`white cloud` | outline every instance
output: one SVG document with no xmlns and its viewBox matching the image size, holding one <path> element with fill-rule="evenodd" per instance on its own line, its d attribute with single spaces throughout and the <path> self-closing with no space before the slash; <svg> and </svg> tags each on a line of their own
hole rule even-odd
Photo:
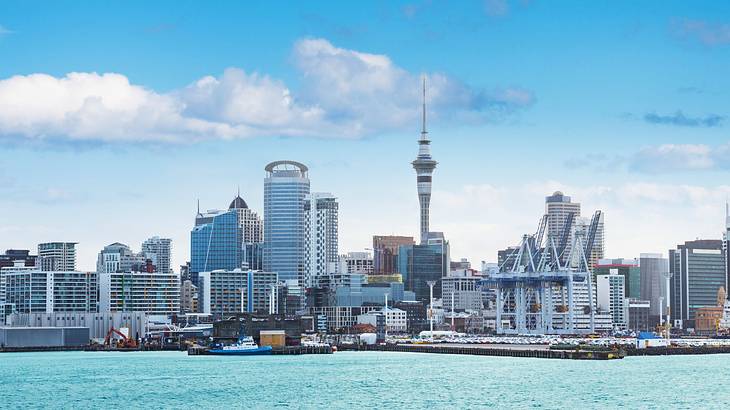
<svg viewBox="0 0 730 410">
<path fill-rule="evenodd" d="M 386 56 L 338 48 L 324 39 L 304 39 L 294 45 L 293 60 L 301 76 L 301 88 L 295 93 L 282 81 L 263 74 L 246 72 L 236 68 L 226 69 L 220 77 L 206 76 L 185 87 L 166 93 L 160 93 L 140 85 L 132 84 L 123 74 L 71 73 L 59 78 L 44 74 L 11 77 L 0 81 L 0 136 L 10 137 L 117 142 L 143 141 L 160 142 L 186 142 L 214 138 L 242 138 L 258 136 L 289 136 L 354 137 L 412 127 L 418 121 L 420 98 L 419 76 L 397 66 Z M 443 74 L 428 74 L 428 96 L 430 108 L 446 121 L 488 121 L 533 103 L 531 92 L 518 88 L 501 88 L 490 92 L 469 87 Z"/>
<path fill-rule="evenodd" d="M 696 170 L 724 169 L 730 166 L 730 144 L 711 146 L 703 144 L 665 144 L 661 145 L 646 147 L 640 150 L 630 158 L 629 168 L 634 171 L 653 173 L 677 171 Z"/>
</svg>

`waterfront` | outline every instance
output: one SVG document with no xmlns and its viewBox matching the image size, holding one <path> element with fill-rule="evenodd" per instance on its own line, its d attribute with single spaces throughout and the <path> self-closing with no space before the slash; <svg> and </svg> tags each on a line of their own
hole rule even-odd
<svg viewBox="0 0 730 410">
<path fill-rule="evenodd" d="M 480 408 L 485 407 L 538 408 L 697 408 L 718 408 L 730 405 L 730 394 L 724 385 L 730 378 L 730 363 L 724 355 L 701 356 L 629 357 L 620 361 L 576 361 L 404 353 L 366 352 L 342 352 L 331 355 L 248 357 L 189 356 L 181 352 L 96 353 L 82 352 L 0 354 L 0 401 L 7 408 L 95 408 L 115 406 L 133 408 L 259 408 L 277 407 L 300 408 L 342 408 L 365 407 L 394 408 Z"/>
</svg>

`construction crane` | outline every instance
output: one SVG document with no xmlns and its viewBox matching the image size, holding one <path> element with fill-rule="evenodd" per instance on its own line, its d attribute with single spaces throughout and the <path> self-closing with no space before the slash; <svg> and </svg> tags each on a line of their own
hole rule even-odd
<svg viewBox="0 0 730 410">
<path fill-rule="evenodd" d="M 115 347 L 120 348 L 136 348 L 138 343 L 134 339 L 129 337 L 116 328 L 112 327 L 108 332 L 105 338 L 104 343 L 105 346 L 111 347 L 112 338 L 116 335 L 120 337 L 119 341 L 117 342 Z"/>
</svg>

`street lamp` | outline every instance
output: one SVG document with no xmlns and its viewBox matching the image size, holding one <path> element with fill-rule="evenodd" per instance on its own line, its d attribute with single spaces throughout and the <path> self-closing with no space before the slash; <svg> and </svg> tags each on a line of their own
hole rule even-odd
<svg viewBox="0 0 730 410">
<path fill-rule="evenodd" d="M 433 342 L 433 288 L 436 283 L 436 281 L 430 280 L 431 281 L 427 281 L 427 283 L 430 289 L 430 300 L 429 309 L 430 333 L 430 340 L 432 344 Z"/>
</svg>

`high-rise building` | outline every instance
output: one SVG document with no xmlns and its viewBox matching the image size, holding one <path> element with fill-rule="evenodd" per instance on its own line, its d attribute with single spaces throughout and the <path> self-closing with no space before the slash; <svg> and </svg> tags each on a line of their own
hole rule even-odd
<svg viewBox="0 0 730 410">
<path fill-rule="evenodd" d="M 310 182 L 308 176 L 308 167 L 298 162 L 285 160 L 270 163 L 265 167 L 266 175 L 264 182 L 264 246 L 263 259 L 264 271 L 278 273 L 280 281 L 296 281 L 300 287 L 304 287 L 305 262 L 304 264 L 305 222 L 304 199 L 310 191 Z"/>
<path fill-rule="evenodd" d="M 76 271 L 76 253 L 75 242 L 51 242 L 49 243 L 42 243 L 38 245 L 38 264 L 40 269 L 44 271 Z"/>
<path fill-rule="evenodd" d="M 336 272 L 340 273 L 357 274 L 362 274 L 371 275 L 373 272 L 373 257 L 371 253 L 367 252 L 348 252 L 348 253 L 339 257 Z"/>
<path fill-rule="evenodd" d="M 238 212 L 234 209 L 228 210 L 210 210 L 204 213 L 198 212 L 195 221 L 195 225 L 191 232 L 191 264 L 190 269 L 192 281 L 196 285 L 197 278 L 196 273 L 220 269 L 232 270 L 242 267 L 244 250 L 238 217 Z"/>
<path fill-rule="evenodd" d="M 462 311 L 467 310 L 479 310 L 483 309 L 483 303 L 482 292 L 477 285 L 482 278 L 481 276 L 476 276 L 471 269 L 460 269 L 449 272 L 448 276 L 442 279 L 441 297 L 443 305 L 445 309 L 451 310 L 452 306 L 454 310 Z"/>
<path fill-rule="evenodd" d="M 639 299 L 649 301 L 650 305 L 649 318 L 650 323 L 658 325 L 660 316 L 666 315 L 668 310 L 668 304 L 666 278 L 669 272 L 669 262 L 662 254 L 642 253 L 640 256 L 640 292 Z"/>
<path fill-rule="evenodd" d="M 99 310 L 103 312 L 142 312 L 152 315 L 168 316 L 180 313 L 180 278 L 178 273 L 150 272 L 108 272 L 99 274 Z"/>
<path fill-rule="evenodd" d="M 180 304 L 181 312 L 186 313 L 191 313 L 198 312 L 198 291 L 197 287 L 193 284 L 191 280 L 183 280 L 181 285 L 181 289 Z"/>
<path fill-rule="evenodd" d="M 238 221 L 242 237 L 242 243 L 246 244 L 263 242 L 263 222 L 257 213 L 249 208 L 245 200 L 241 197 L 239 192 L 238 194 L 229 205 L 229 210 L 235 210 L 238 215 Z"/>
<path fill-rule="evenodd" d="M 420 209 L 420 242 L 422 245 L 426 243 L 430 232 L 430 203 L 432 183 L 432 174 L 437 165 L 436 161 L 432 159 L 430 151 L 430 141 L 427 134 L 426 127 L 426 98 L 425 77 L 423 83 L 422 125 L 421 137 L 418 142 L 419 146 L 419 150 L 417 158 L 411 163 L 417 174 L 417 186 Z"/>
<path fill-rule="evenodd" d="M 104 247 L 98 256 L 97 263 L 97 273 L 125 272 L 142 271 L 146 272 L 153 270 L 152 265 L 147 263 L 147 260 L 143 254 L 133 252 L 127 245 L 120 243 L 114 243 Z"/>
<path fill-rule="evenodd" d="M 98 312 L 98 275 L 94 272 L 74 272 L 42 271 L 35 267 L 18 267 L 5 267 L 0 270 L 3 280 L 4 303 L 14 305 L 14 311 L 18 313 L 84 312 Z"/>
<path fill-rule="evenodd" d="M 686 242 L 675 249 L 669 250 L 669 262 L 670 272 L 672 276 L 670 280 L 671 318 L 683 328 L 694 327 L 695 312 L 698 308 L 716 306 L 719 287 L 727 288 L 727 281 L 725 259 L 723 252 L 723 240 L 696 240 Z"/>
<path fill-rule="evenodd" d="M 172 240 L 168 238 L 162 238 L 155 236 L 144 241 L 141 246 L 141 252 L 147 260 L 150 260 L 155 269 L 156 272 L 164 273 L 168 273 L 172 272 L 171 263 L 171 250 L 172 246 L 171 244 Z"/>
<path fill-rule="evenodd" d="M 560 191 L 556 191 L 550 196 L 546 197 L 545 202 L 545 212 L 548 216 L 547 223 L 547 233 L 552 236 L 555 241 L 560 241 L 563 235 L 567 220 L 572 217 L 574 221 L 581 216 L 581 207 L 580 203 L 575 203 L 571 201 L 571 197 L 566 195 Z M 570 231 L 567 243 L 568 247 L 572 246 L 572 240 L 573 232 Z M 567 254 L 570 248 L 568 248 L 565 253 Z"/>
<path fill-rule="evenodd" d="M 615 272 L 610 274 L 596 275 L 596 282 L 597 304 L 599 309 L 610 314 L 612 318 L 612 324 L 615 329 L 626 329 L 628 326 L 628 300 L 625 295 L 625 283 L 626 277 Z"/>
<path fill-rule="evenodd" d="M 269 313 L 272 306 L 274 313 L 278 312 L 278 277 L 276 273 L 236 269 L 231 271 L 220 270 L 200 273 L 199 280 L 201 292 L 199 301 L 201 312 L 220 316 L 224 314 L 239 312 L 261 312 Z"/>
<path fill-rule="evenodd" d="M 409 236 L 373 236 L 373 273 L 376 275 L 390 275 L 398 273 L 397 268 L 398 253 L 400 246 L 406 246 L 415 245 L 414 238 Z"/>
<path fill-rule="evenodd" d="M 437 281 L 433 291 L 434 298 L 442 294 L 441 279 L 447 275 L 450 266 L 449 251 L 449 243 L 441 236 L 440 238 L 431 231 L 426 244 L 418 245 L 407 245 L 401 246 L 398 255 L 398 271 L 402 274 L 405 290 L 414 292 L 416 300 L 428 303 L 430 299 L 430 290 L 427 281 Z"/>
<path fill-rule="evenodd" d="M 5 267 L 13 267 L 18 265 L 18 263 L 21 263 L 21 266 L 36 267 L 37 257 L 36 255 L 31 255 L 29 250 L 9 249 L 3 254 L 0 254 L 0 268 Z"/>
<path fill-rule="evenodd" d="M 625 297 L 637 299 L 641 298 L 641 271 L 638 259 L 617 258 L 613 259 L 599 259 L 593 271 L 594 276 L 601 275 L 618 274 L 625 277 Z"/>
<path fill-rule="evenodd" d="M 305 270 L 305 283 L 307 287 L 315 286 L 316 278 L 335 271 L 338 260 L 338 203 L 335 197 L 328 193 L 312 193 L 306 195 L 304 201 L 304 248 Z"/>
</svg>

